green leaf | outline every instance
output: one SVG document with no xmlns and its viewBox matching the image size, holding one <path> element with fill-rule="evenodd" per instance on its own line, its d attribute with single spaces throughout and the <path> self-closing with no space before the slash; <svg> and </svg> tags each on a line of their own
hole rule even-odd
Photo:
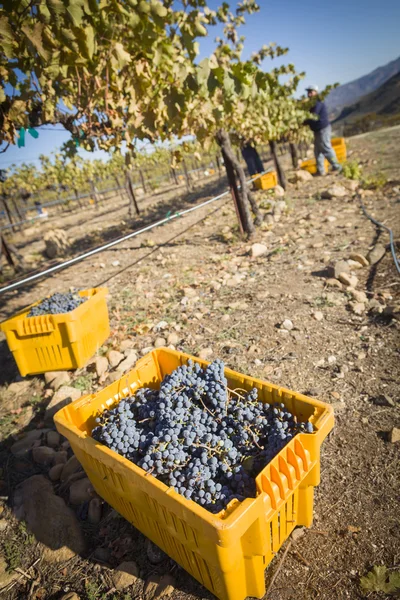
<svg viewBox="0 0 400 600">
<path fill-rule="evenodd" d="M 197 79 L 198 83 L 200 86 L 206 83 L 209 77 L 210 73 L 210 63 L 208 58 L 204 58 L 199 64 L 197 70 Z"/>
<path fill-rule="evenodd" d="M 3 88 L 0 88 L 0 103 L 4 102 L 6 100 L 6 96 Z"/>
<path fill-rule="evenodd" d="M 124 50 L 123 46 L 121 43 L 117 42 L 114 47 L 114 54 L 117 60 L 118 64 L 118 68 L 122 68 L 132 60 L 131 56 L 128 52 Z"/>
<path fill-rule="evenodd" d="M 0 17 L 0 39 L 10 42 L 14 42 L 14 34 L 9 22 L 7 18 L 4 16 L 5 17 Z"/>
<path fill-rule="evenodd" d="M 228 72 L 225 72 L 223 84 L 224 89 L 225 93 L 229 96 L 233 94 L 235 87 L 235 83 L 233 79 L 230 76 Z"/>
<path fill-rule="evenodd" d="M 81 25 L 84 13 L 80 2 L 79 3 L 75 0 L 72 0 L 67 8 L 67 12 L 68 12 L 71 18 L 74 25 L 78 27 Z"/>
<path fill-rule="evenodd" d="M 89 58 L 92 59 L 93 57 L 95 46 L 95 37 L 94 30 L 92 26 L 89 26 L 85 28 L 86 39 L 88 51 Z"/>
<path fill-rule="evenodd" d="M 66 8 L 61 0 L 46 0 L 47 7 L 54 19 L 57 23 L 59 22 L 60 18 L 65 12 Z"/>
<path fill-rule="evenodd" d="M 31 30 L 27 25 L 24 25 L 20 28 L 35 48 L 41 57 L 45 60 L 49 60 L 50 54 L 48 50 L 44 47 L 42 35 L 44 26 L 40 23 L 36 23 Z"/>
<path fill-rule="evenodd" d="M 400 589 L 400 571 L 393 572 L 389 574 L 389 572 L 386 566 L 377 566 L 375 565 L 371 571 L 365 576 L 360 579 L 361 588 L 366 592 L 382 592 L 388 594 L 396 593 Z"/>
</svg>

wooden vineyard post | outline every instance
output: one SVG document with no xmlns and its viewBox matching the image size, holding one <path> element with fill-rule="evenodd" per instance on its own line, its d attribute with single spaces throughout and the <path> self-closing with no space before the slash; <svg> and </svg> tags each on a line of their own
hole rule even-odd
<svg viewBox="0 0 400 600">
<path fill-rule="evenodd" d="M 220 157 L 217 153 L 216 156 L 216 161 L 219 177 L 221 177 L 221 164 Z"/>
<path fill-rule="evenodd" d="M 176 170 L 172 167 L 171 166 L 170 171 L 171 171 L 174 182 L 177 185 L 179 185 L 179 182 L 177 177 Z"/>
<path fill-rule="evenodd" d="M 187 169 L 186 163 L 184 158 L 183 157 L 182 162 L 184 173 L 187 189 L 189 192 L 193 189 L 192 188 L 190 177 L 188 172 Z"/>
<path fill-rule="evenodd" d="M 140 213 L 139 209 L 135 195 L 131 177 L 130 173 L 127 170 L 126 177 L 126 190 L 128 195 L 129 201 L 129 206 L 128 213 L 131 218 L 134 216 L 134 211 L 138 216 Z"/>
<path fill-rule="evenodd" d="M 79 196 L 79 193 L 77 189 L 78 188 L 74 188 L 74 192 L 76 200 L 77 203 L 80 208 L 82 208 L 82 204 Z"/>
<path fill-rule="evenodd" d="M 243 235 L 245 231 L 245 217 L 241 208 L 241 204 L 239 196 L 239 193 L 233 167 L 230 162 L 226 157 L 223 150 L 222 151 L 223 157 L 227 175 L 228 182 L 230 189 L 239 225 L 239 229 L 241 234 Z"/>
<path fill-rule="evenodd" d="M 93 180 L 90 180 L 91 191 L 95 204 L 96 209 L 100 208 L 99 207 L 99 195 L 98 190 Z"/>
<path fill-rule="evenodd" d="M 14 232 L 18 229 L 16 225 L 14 224 L 11 211 L 10 210 L 5 194 L 3 194 L 2 197 L 2 202 L 7 219 L 8 223 L 11 227 L 12 231 Z"/>
<path fill-rule="evenodd" d="M 269 144 L 276 171 L 277 171 L 279 186 L 280 184 L 283 189 L 286 189 L 286 179 L 285 174 L 278 157 L 277 154 L 277 150 L 276 141 L 269 141 Z"/>
<path fill-rule="evenodd" d="M 293 168 L 297 169 L 298 167 L 298 159 L 299 161 L 298 149 L 297 145 L 295 143 L 291 142 L 289 145 L 290 153 L 291 155 Z"/>
<path fill-rule="evenodd" d="M 18 251 L 15 246 L 9 243 L 4 236 L 0 232 L 0 274 L 2 271 L 2 257 L 4 256 L 9 266 L 13 267 L 15 271 L 20 271 L 23 267 L 23 257 Z"/>
<path fill-rule="evenodd" d="M 144 175 L 142 169 L 139 169 L 139 173 L 143 190 L 146 195 L 147 193 L 147 189 Z"/>
</svg>

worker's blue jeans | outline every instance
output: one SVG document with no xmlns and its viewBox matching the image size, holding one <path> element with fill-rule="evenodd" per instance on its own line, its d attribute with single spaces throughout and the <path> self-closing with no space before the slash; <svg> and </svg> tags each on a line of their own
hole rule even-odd
<svg viewBox="0 0 400 600">
<path fill-rule="evenodd" d="M 338 162 L 334 151 L 331 144 L 331 126 L 329 125 L 318 132 L 314 132 L 314 152 L 317 165 L 317 170 L 320 175 L 325 174 L 325 170 L 324 159 L 326 158 L 332 166 L 334 170 L 340 170 L 341 168 Z"/>
</svg>

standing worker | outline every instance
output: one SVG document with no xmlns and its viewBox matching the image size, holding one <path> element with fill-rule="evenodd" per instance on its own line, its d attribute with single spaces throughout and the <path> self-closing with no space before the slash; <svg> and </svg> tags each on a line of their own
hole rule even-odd
<svg viewBox="0 0 400 600">
<path fill-rule="evenodd" d="M 304 124 L 309 126 L 314 134 L 314 152 L 317 165 L 317 176 L 325 176 L 325 170 L 324 159 L 326 158 L 332 166 L 333 170 L 338 172 L 342 171 L 342 166 L 338 163 L 336 155 L 332 147 L 331 140 L 331 126 L 329 122 L 327 108 L 325 103 L 318 98 L 318 86 L 313 85 L 306 88 L 308 98 L 315 101 L 310 111 L 314 115 L 319 119 L 309 119 L 305 120 Z"/>
<path fill-rule="evenodd" d="M 263 172 L 264 168 L 260 157 L 255 147 L 247 140 L 242 147 L 242 150 L 241 150 L 244 161 L 245 160 L 248 170 L 250 176 L 252 176 Z"/>
</svg>

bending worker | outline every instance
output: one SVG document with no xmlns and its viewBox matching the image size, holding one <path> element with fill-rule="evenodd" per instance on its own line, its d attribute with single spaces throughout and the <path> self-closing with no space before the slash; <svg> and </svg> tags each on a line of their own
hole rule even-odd
<svg viewBox="0 0 400 600">
<path fill-rule="evenodd" d="M 304 124 L 309 126 L 314 134 L 314 152 L 317 165 L 317 175 L 321 176 L 325 176 L 325 169 L 324 160 L 327 159 L 331 165 L 333 170 L 340 172 L 342 168 L 337 159 L 331 143 L 331 126 L 329 122 L 327 108 L 325 103 L 318 98 L 318 86 L 314 85 L 306 88 L 308 98 L 312 99 L 314 103 L 310 111 L 314 115 L 319 119 L 309 119 L 305 120 Z"/>
</svg>

